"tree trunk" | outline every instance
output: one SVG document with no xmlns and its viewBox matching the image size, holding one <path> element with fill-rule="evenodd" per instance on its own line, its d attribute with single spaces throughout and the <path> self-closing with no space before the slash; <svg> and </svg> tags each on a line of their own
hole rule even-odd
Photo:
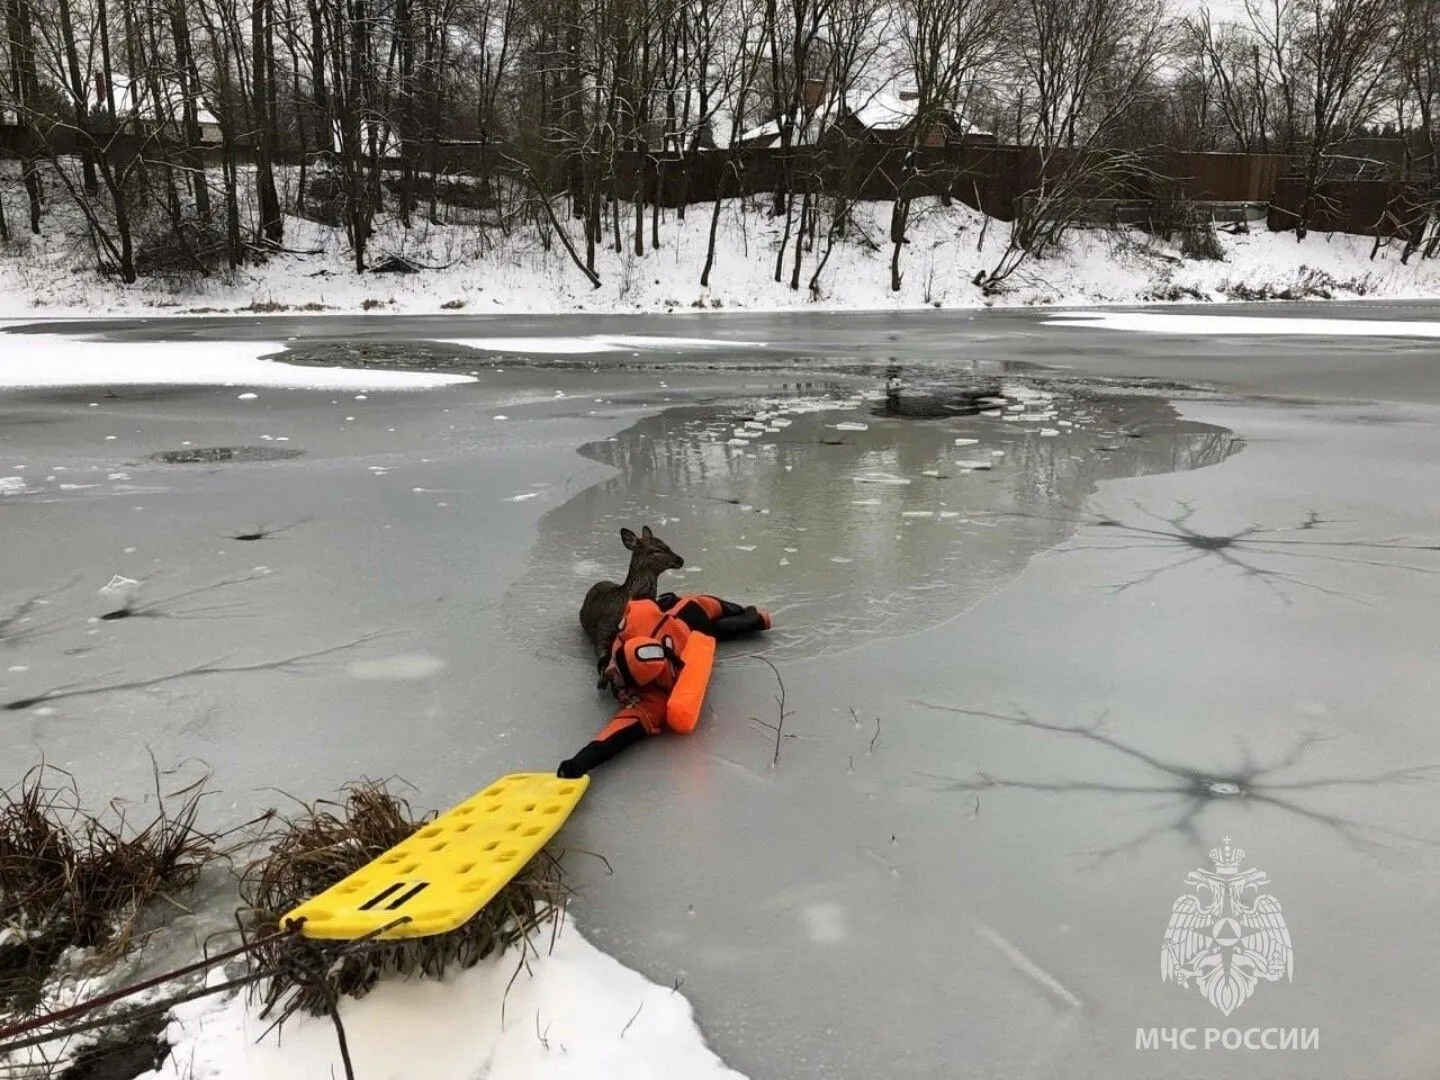
<svg viewBox="0 0 1440 1080">
<path fill-rule="evenodd" d="M 228 262 L 232 270 L 243 262 L 244 252 L 239 210 L 236 150 L 232 131 L 227 124 L 222 136 L 222 163 Z"/>
<path fill-rule="evenodd" d="M 793 291 L 798 291 L 801 274 L 804 248 L 803 240 L 806 227 L 812 216 L 812 194 L 808 189 L 802 197 L 800 227 L 800 234 L 797 238 L 789 288 Z"/>
<path fill-rule="evenodd" d="M 412 11 L 409 0 L 395 0 L 395 32 L 399 54 L 398 91 L 399 95 L 399 132 L 398 139 L 402 171 L 399 213 L 404 228 L 410 228 L 415 199 L 415 186 L 416 178 L 413 157 L 413 147 L 418 143 L 418 134 L 415 130 L 414 89 L 414 74 L 415 53 Z"/>
<path fill-rule="evenodd" d="M 892 250 L 890 265 L 890 287 L 892 292 L 900 292 L 902 277 L 900 270 L 900 261 L 907 230 L 910 202 L 909 198 L 897 197 L 892 210 L 891 234 Z"/>
<path fill-rule="evenodd" d="M 701 288 L 708 288 L 710 275 L 714 265 L 719 224 L 723 202 L 726 195 L 726 182 L 729 178 L 734 167 L 733 148 L 729 159 L 722 170 L 717 187 L 709 228 L 706 259 L 700 279 Z"/>
<path fill-rule="evenodd" d="M 635 220 L 634 225 L 634 252 L 636 256 L 643 256 L 645 252 L 644 232 L 645 222 L 644 208 L 646 171 L 645 166 L 645 153 L 642 146 L 637 145 L 636 186 L 634 201 Z"/>
<path fill-rule="evenodd" d="M 201 89 L 199 75 L 192 46 L 184 0 L 173 0 L 171 7 L 172 36 L 175 44 L 177 70 L 183 102 L 184 161 L 190 175 L 191 189 L 197 215 L 202 222 L 209 222 L 212 212 L 204 159 L 200 148 L 201 138 L 196 101 Z"/>
<path fill-rule="evenodd" d="M 29 0 L 10 0 L 6 5 L 6 28 L 10 51 L 11 95 L 20 111 L 17 118 L 21 123 L 20 169 L 29 204 L 30 229 L 32 234 L 39 235 L 43 204 L 43 185 L 35 153 L 40 142 L 33 114 L 29 111 L 39 90 L 30 17 Z"/>
<path fill-rule="evenodd" d="M 82 77 L 80 68 L 70 0 L 58 0 L 58 11 L 67 72 L 70 82 L 69 88 L 74 97 L 74 114 L 82 163 L 83 189 L 87 197 L 98 195 L 99 187 L 94 157 L 94 144 L 88 117 L 89 86 Z"/>
<path fill-rule="evenodd" d="M 283 242 L 284 224 L 273 169 L 275 136 L 274 117 L 271 111 L 271 92 L 268 85 L 272 64 L 273 42 L 271 0 L 251 0 L 251 56 L 256 176 L 256 191 L 259 210 L 260 235 L 265 242 L 277 246 Z"/>
</svg>

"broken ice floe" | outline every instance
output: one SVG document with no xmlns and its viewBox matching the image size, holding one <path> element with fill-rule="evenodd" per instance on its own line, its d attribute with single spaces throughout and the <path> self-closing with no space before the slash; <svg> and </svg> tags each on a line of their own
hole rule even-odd
<svg viewBox="0 0 1440 1080">
<path fill-rule="evenodd" d="M 901 477 L 885 473 L 867 473 L 851 477 L 855 482 L 860 483 L 887 485 L 908 485 L 912 482 L 910 478 Z"/>
</svg>

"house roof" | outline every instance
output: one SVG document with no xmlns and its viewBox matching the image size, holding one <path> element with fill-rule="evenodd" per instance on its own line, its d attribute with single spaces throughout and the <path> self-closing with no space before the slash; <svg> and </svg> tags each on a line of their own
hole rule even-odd
<svg viewBox="0 0 1440 1080">
<path fill-rule="evenodd" d="M 919 107 L 918 98 L 905 99 L 897 92 L 881 91 L 867 96 L 866 100 L 857 108 L 851 107 L 851 115 L 866 128 L 875 131 L 899 131 L 916 118 Z M 964 134 L 993 134 L 976 127 L 957 112 L 951 112 Z"/>
<path fill-rule="evenodd" d="M 915 119 L 919 105 L 918 99 L 903 99 L 900 93 L 888 90 L 871 92 L 852 92 L 846 96 L 846 111 L 867 129 L 879 132 L 893 132 L 901 130 Z M 770 120 L 741 134 L 738 140 L 746 142 L 779 135 L 780 127 L 778 120 Z M 815 140 L 824 124 L 801 125 L 797 120 L 795 145 L 804 145 Z M 833 96 L 822 102 L 813 112 L 814 116 L 825 117 L 831 124 L 841 113 L 837 99 Z M 991 134 L 972 124 L 956 113 L 964 134 Z"/>
<path fill-rule="evenodd" d="M 136 116 L 153 121 L 157 116 L 156 102 L 152 99 L 149 82 L 143 81 L 136 87 L 128 75 L 114 72 L 110 78 L 117 115 Z M 168 80 L 158 79 L 160 92 L 166 100 L 167 112 L 178 118 L 183 114 L 183 95 L 180 86 Z M 106 108 L 106 96 L 93 77 L 87 84 L 87 109 Z M 206 125 L 218 125 L 218 120 L 200 98 L 196 100 L 197 122 Z"/>
</svg>

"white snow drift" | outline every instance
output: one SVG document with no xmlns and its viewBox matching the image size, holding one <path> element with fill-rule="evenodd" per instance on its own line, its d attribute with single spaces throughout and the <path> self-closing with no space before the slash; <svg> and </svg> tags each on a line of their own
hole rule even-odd
<svg viewBox="0 0 1440 1080">
<path fill-rule="evenodd" d="M 537 944 L 543 953 L 509 985 L 520 955 L 514 950 L 441 981 L 385 982 L 366 997 L 342 1002 L 341 1014 L 357 1076 L 371 1080 L 573 1080 L 745 1080 L 704 1045 L 688 1001 L 676 990 L 656 985 L 593 947 L 567 922 L 550 951 L 548 931 Z M 262 1036 L 271 1021 L 259 1019 L 244 994 L 219 1001 L 207 999 L 175 1009 L 166 1036 L 173 1049 L 164 1066 L 144 1076 L 150 1080 L 304 1080 L 343 1075 L 335 1029 L 329 1018 L 296 1017 L 279 1033 Z"/>
</svg>

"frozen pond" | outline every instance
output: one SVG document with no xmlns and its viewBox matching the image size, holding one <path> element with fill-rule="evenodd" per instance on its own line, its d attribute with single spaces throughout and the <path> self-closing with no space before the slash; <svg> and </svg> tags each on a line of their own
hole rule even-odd
<svg viewBox="0 0 1440 1080">
<path fill-rule="evenodd" d="M 726 647 L 696 736 L 654 741 L 604 765 L 564 841 L 607 860 L 572 854 L 576 921 L 597 944 L 659 984 L 681 986 L 715 1052 L 755 1080 L 832 1077 L 1428 1077 L 1440 1055 L 1436 929 L 1435 618 L 1440 598 L 1440 375 L 1433 343 L 1401 336 L 1370 343 L 1375 395 L 1356 369 L 1366 338 L 1211 337 L 1065 325 L 1041 312 L 990 318 L 918 316 L 914 341 L 887 341 L 903 318 L 805 337 L 794 319 L 707 321 L 705 334 L 764 344 L 707 349 L 665 319 L 666 348 L 520 356 L 439 342 L 624 335 L 625 327 L 533 320 L 458 329 L 421 320 L 365 320 L 365 333 L 298 320 L 277 336 L 324 353 L 383 337 L 479 372 L 476 383 L 413 393 L 121 387 L 0 393 L 0 516 L 7 545 L 0 622 L 0 777 L 8 784 L 43 755 L 98 795 L 144 793 L 151 765 L 201 760 L 213 771 L 215 819 L 235 823 L 291 793 L 312 800 L 359 776 L 403 776 L 417 805 L 443 809 L 500 772 L 553 768 L 607 719 L 574 617 L 588 582 L 624 573 L 618 528 L 650 523 L 688 562 L 667 584 L 768 606 L 778 618 L 770 639 Z M 1268 878 L 1292 941 L 1293 976 L 1261 977 L 1230 1014 L 1161 976 L 1168 921 L 1192 871 L 1220 872 L 1227 836 Z M 1206 1028 L 1320 1032 L 1308 1049 L 1202 1047 Z M 1197 1030 L 1200 1050 L 1135 1048 L 1148 1029 Z M 213 319 L 174 335 L 224 340 Z M 274 325 L 227 331 L 271 342 Z M 161 332 L 116 326 L 123 341 Z"/>
</svg>

